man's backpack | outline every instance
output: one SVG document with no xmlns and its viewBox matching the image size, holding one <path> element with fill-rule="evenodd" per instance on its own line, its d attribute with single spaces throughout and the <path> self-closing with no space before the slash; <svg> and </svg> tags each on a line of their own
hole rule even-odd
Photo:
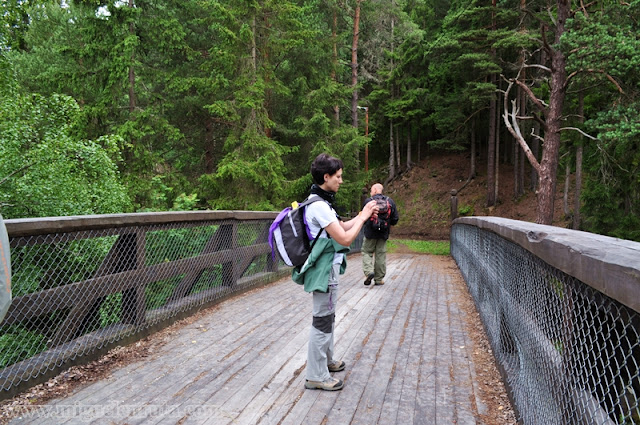
<svg viewBox="0 0 640 425">
<path fill-rule="evenodd" d="M 294 202 L 291 207 L 284 208 L 272 223 L 269 230 L 269 242 L 272 252 L 272 257 L 275 258 L 275 249 L 277 248 L 279 255 L 288 266 L 301 266 L 305 262 L 318 238 L 314 239 L 312 243 L 310 243 L 312 236 L 306 220 L 305 213 L 306 207 L 310 204 L 317 201 L 322 201 L 322 197 L 314 196 L 301 203 Z"/>
<path fill-rule="evenodd" d="M 380 194 L 376 194 L 371 198 L 376 201 L 378 208 L 378 212 L 377 217 L 371 216 L 371 225 L 374 230 L 381 232 L 386 232 L 389 228 L 392 209 L 390 201 L 388 197 L 384 195 Z"/>
</svg>

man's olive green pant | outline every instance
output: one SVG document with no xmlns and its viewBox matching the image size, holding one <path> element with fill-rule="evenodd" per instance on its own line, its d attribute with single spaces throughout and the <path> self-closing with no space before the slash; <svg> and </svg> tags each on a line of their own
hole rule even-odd
<svg viewBox="0 0 640 425">
<path fill-rule="evenodd" d="M 363 262 L 363 271 L 366 276 L 374 272 L 374 279 L 376 283 L 382 282 L 386 274 L 386 239 L 370 239 L 364 238 L 363 244 L 361 249 Z"/>
</svg>

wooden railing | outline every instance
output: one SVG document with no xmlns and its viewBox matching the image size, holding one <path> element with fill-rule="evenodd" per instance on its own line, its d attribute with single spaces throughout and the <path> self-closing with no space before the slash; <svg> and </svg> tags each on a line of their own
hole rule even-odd
<svg viewBox="0 0 640 425">
<path fill-rule="evenodd" d="M 72 364 L 89 361 L 116 345 L 131 342 L 227 297 L 271 281 L 290 272 L 272 253 L 267 240 L 269 226 L 277 214 L 271 212 L 216 211 L 212 212 L 175 212 L 5 220 L 10 240 L 13 274 L 13 301 L 0 327 L 0 397 L 5 398 L 46 379 Z"/>
<path fill-rule="evenodd" d="M 556 227 L 494 217 L 467 217 L 455 219 L 451 232 L 451 252 L 465 280 L 479 312 L 520 423 L 536 425 L 575 424 L 640 424 L 640 243 Z"/>
</svg>

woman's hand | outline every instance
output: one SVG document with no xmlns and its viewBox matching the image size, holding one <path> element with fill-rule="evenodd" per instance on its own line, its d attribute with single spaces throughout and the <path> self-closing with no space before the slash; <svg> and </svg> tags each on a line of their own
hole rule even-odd
<svg viewBox="0 0 640 425">
<path fill-rule="evenodd" d="M 327 232 L 335 241 L 344 246 L 348 246 L 355 240 L 363 226 L 368 221 L 370 217 L 378 214 L 378 207 L 375 199 L 365 205 L 363 209 L 359 212 L 357 217 L 354 217 L 350 220 L 345 222 L 340 220 L 333 221 L 325 228 Z"/>
<path fill-rule="evenodd" d="M 377 216 L 378 212 L 379 209 L 376 200 L 372 200 L 366 204 L 362 210 L 360 215 L 364 222 L 365 222 L 372 216 Z"/>
</svg>

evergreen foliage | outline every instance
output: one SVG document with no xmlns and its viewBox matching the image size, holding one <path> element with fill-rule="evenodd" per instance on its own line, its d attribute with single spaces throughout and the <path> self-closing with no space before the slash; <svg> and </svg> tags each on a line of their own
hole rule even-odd
<svg viewBox="0 0 640 425">
<path fill-rule="evenodd" d="M 117 163 L 120 157 L 118 147 L 119 137 L 111 135 L 103 135 L 94 140 L 81 139 L 75 136 L 73 130 L 80 116 L 80 107 L 71 97 L 59 94 L 45 95 L 26 92 L 14 81 L 12 67 L 2 58 L 2 78 L 4 82 L 0 97 L 0 185 L 0 202 L 4 217 L 33 217 L 116 213 L 129 210 L 129 200 L 124 187 L 120 181 Z"/>
<path fill-rule="evenodd" d="M 353 91 L 351 61 L 355 0 L 211 0 L 176 3 L 168 0 L 90 1 L 6 0 L 0 24 L 0 113 L 0 207 L 5 218 L 113 212 L 211 208 L 220 209 L 278 210 L 309 193 L 309 167 L 316 154 L 326 151 L 343 159 L 345 182 L 337 198 L 342 213 L 358 211 L 362 189 L 372 180 L 389 180 L 433 149 L 469 150 L 473 141 L 479 144 L 479 155 L 487 155 L 491 135 L 489 120 L 496 119 L 502 161 L 513 161 L 513 139 L 502 123 L 504 82 L 520 77 L 530 96 L 518 95 L 522 130 L 529 146 L 544 135 L 544 114 L 536 107 L 549 101 L 552 89 L 548 51 L 560 49 L 566 59 L 567 84 L 561 121 L 560 166 L 582 167 L 582 229 L 640 241 L 639 144 L 639 1 L 573 3 L 560 43 L 553 40 L 560 2 L 500 0 L 493 2 L 446 0 L 365 0 L 361 6 L 357 72 L 359 105 L 368 108 L 369 125 L 366 137 L 362 110 L 357 128 L 352 127 L 351 102 Z M 584 149 L 584 163 L 575 165 L 578 149 Z M 364 171 L 365 147 L 371 172 Z M 491 112 L 491 101 L 497 101 L 497 111 Z M 506 105 L 517 96 L 514 88 Z"/>
</svg>

